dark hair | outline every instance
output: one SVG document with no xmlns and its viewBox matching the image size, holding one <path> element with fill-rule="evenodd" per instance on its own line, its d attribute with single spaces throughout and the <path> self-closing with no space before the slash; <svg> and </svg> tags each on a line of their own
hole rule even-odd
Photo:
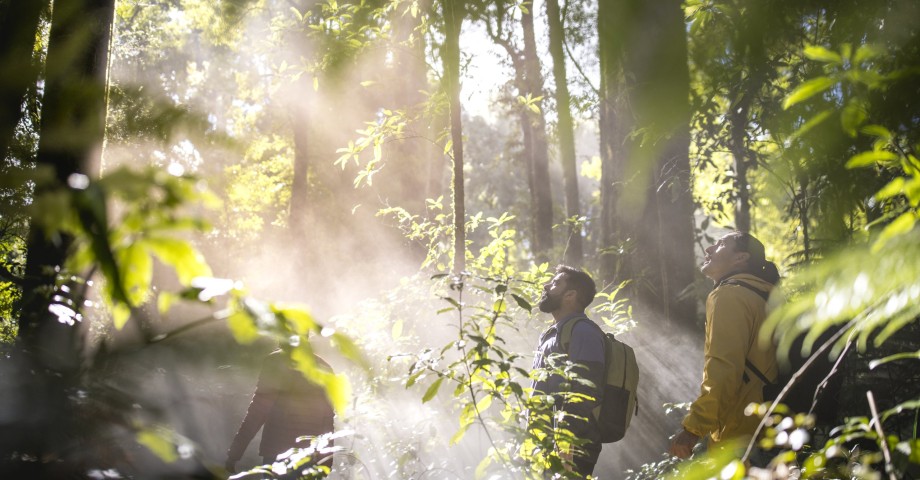
<svg viewBox="0 0 920 480">
<path fill-rule="evenodd" d="M 555 270 L 557 274 L 561 273 L 565 275 L 566 287 L 576 291 L 577 297 L 583 308 L 587 308 L 593 301 L 597 292 L 595 283 L 591 277 L 583 271 L 567 265 L 558 265 Z"/>
<path fill-rule="evenodd" d="M 745 273 L 750 273 L 772 284 L 776 284 L 780 278 L 777 266 L 773 262 L 765 260 L 765 248 L 762 242 L 747 232 L 737 231 L 730 233 L 735 241 L 735 247 L 736 251 L 748 253 L 749 257 Z"/>
</svg>

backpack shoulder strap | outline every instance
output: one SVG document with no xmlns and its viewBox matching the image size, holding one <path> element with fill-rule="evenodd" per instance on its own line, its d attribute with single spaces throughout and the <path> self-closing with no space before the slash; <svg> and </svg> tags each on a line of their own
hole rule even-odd
<svg viewBox="0 0 920 480">
<path fill-rule="evenodd" d="M 759 296 L 766 302 L 769 298 L 769 293 L 759 289 L 748 283 L 737 279 L 728 279 L 719 283 L 719 286 L 727 284 L 740 286 L 749 290 L 755 293 Z M 745 366 L 758 378 L 765 384 L 768 385 L 772 384 L 760 370 L 749 360 L 745 358 Z M 744 381 L 746 384 L 749 380 L 746 373 L 742 376 Z"/>
<path fill-rule="evenodd" d="M 755 293 L 759 296 L 766 301 L 769 299 L 769 293 L 759 289 L 748 283 L 740 280 L 734 279 L 730 279 L 719 282 L 719 286 L 728 284 L 731 285 L 735 285 L 743 287 Z"/>
<path fill-rule="evenodd" d="M 571 342 L 572 332 L 576 324 L 583 320 L 587 320 L 587 316 L 579 316 L 581 317 L 576 317 L 566 322 L 563 326 L 559 333 L 559 342 L 561 347 L 564 352 L 568 353 L 569 346 Z"/>
</svg>

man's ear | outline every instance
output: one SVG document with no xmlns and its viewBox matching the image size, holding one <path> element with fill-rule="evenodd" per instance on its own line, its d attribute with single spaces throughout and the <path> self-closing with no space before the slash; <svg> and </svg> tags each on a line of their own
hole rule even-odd
<svg viewBox="0 0 920 480">
<path fill-rule="evenodd" d="M 745 262 L 749 259 L 751 255 L 747 252 L 736 252 L 735 257 L 735 263 L 741 263 Z"/>
</svg>

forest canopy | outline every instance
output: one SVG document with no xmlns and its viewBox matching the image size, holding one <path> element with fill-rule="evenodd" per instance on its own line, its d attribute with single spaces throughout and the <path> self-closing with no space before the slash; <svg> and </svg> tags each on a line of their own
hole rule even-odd
<svg viewBox="0 0 920 480">
<path fill-rule="evenodd" d="M 635 347 L 641 370 L 640 411 L 624 441 L 605 446 L 595 473 L 598 478 L 785 478 L 793 469 L 804 478 L 914 478 L 919 469 L 917 361 L 920 357 L 920 160 L 920 3 L 913 0 L 660 0 L 489 2 L 450 0 L 0 0 L 0 472 L 20 478 L 228 478 L 223 458 L 251 398 L 263 356 L 279 348 L 302 375 L 321 388 L 336 412 L 336 439 L 322 438 L 265 469 L 252 447 L 242 459 L 252 478 L 344 478 L 577 478 L 558 445 L 583 445 L 531 390 L 534 345 L 551 318 L 534 307 L 558 264 L 581 268 L 596 280 L 599 292 L 587 315 Z M 755 235 L 780 269 L 782 295 L 773 295 L 765 331 L 784 359 L 810 355 L 833 365 L 837 395 L 828 415 L 753 405 L 775 459 L 767 471 L 745 465 L 750 445 L 709 452 L 682 463 L 664 453 L 700 384 L 706 297 L 713 285 L 698 271 L 706 247 L 734 229 Z M 579 383 L 577 368 L 549 372 Z M 313 454 L 330 457 L 318 466 L 307 462 Z"/>
</svg>

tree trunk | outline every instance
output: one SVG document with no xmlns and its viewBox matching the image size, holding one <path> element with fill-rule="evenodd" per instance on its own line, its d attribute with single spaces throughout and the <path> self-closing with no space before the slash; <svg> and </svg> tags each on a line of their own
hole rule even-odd
<svg viewBox="0 0 920 480">
<path fill-rule="evenodd" d="M 3 80 L 0 84 L 0 159 L 5 158 L 13 140 L 15 129 L 22 117 L 22 107 L 28 90 L 36 86 L 40 69 L 33 61 L 33 52 L 39 27 L 41 13 L 48 7 L 48 0 L 11 0 L 0 3 L 0 64 L 4 68 Z"/>
<path fill-rule="evenodd" d="M 446 0 L 443 4 L 443 10 L 445 25 L 445 38 L 443 48 L 444 75 L 445 87 L 448 93 L 453 162 L 453 189 L 454 231 L 454 251 L 453 272 L 458 275 L 465 270 L 465 224 L 463 158 L 462 128 L 460 94 L 460 53 L 459 42 L 464 14 L 464 5 L 462 0 Z"/>
<path fill-rule="evenodd" d="M 553 71 L 556 89 L 555 94 L 557 106 L 559 149 L 565 187 L 566 215 L 570 220 L 581 216 L 574 136 L 574 127 L 572 118 L 563 44 L 564 38 L 564 30 L 558 0 L 546 0 L 549 31 L 549 47 L 553 63 Z M 583 257 L 582 226 L 578 223 L 572 223 L 569 228 L 565 254 L 565 260 L 567 264 L 581 267 Z"/>
<path fill-rule="evenodd" d="M 533 174 L 534 202 L 533 212 L 535 229 L 534 236 L 534 253 L 538 263 L 550 260 L 548 256 L 553 246 L 552 228 L 553 224 L 553 211 L 549 172 L 548 145 L 546 137 L 546 125 L 543 109 L 538 112 L 533 112 L 528 109 L 527 114 L 531 128 L 531 166 Z M 524 44 L 523 56 L 524 60 L 526 91 L 533 98 L 541 97 L 543 93 L 543 82 L 536 45 L 532 8 L 522 13 L 522 24 Z M 543 102 L 535 102 L 539 106 Z"/>
<path fill-rule="evenodd" d="M 621 223 L 621 201 L 628 151 L 627 136 L 632 128 L 632 116 L 628 109 L 623 68 L 625 20 L 629 15 L 624 1 L 601 1 L 598 5 L 598 51 L 600 67 L 599 129 L 602 170 L 600 189 L 601 203 L 601 227 L 599 247 L 600 265 L 600 276 L 606 284 L 618 283 L 633 276 L 628 269 L 629 264 L 625 262 L 627 242 Z"/>
<path fill-rule="evenodd" d="M 614 108 L 613 113 L 603 111 L 606 157 L 610 164 L 606 166 L 622 176 L 605 179 L 605 188 L 612 191 L 613 198 L 604 202 L 616 205 L 617 215 L 604 214 L 608 233 L 615 222 L 620 231 L 617 238 L 629 264 L 625 269 L 634 281 L 633 295 L 642 309 L 658 310 L 655 316 L 667 320 L 691 321 L 695 316 L 695 307 L 690 299 L 683 300 L 685 291 L 692 283 L 695 270 L 693 251 L 693 204 L 690 185 L 689 148 L 689 76 L 687 64 L 686 32 L 679 0 L 653 3 L 627 0 L 620 2 L 605 2 L 612 10 L 600 9 L 598 13 L 614 17 L 609 25 L 599 18 L 600 44 L 615 53 L 602 55 L 602 79 L 617 84 L 604 84 L 606 108 Z M 612 104 L 609 97 L 616 92 L 616 85 L 628 96 L 620 104 Z M 605 62 L 616 61 L 617 51 L 622 51 L 622 70 L 607 66 Z M 618 130 L 629 117 L 636 123 L 629 130 Z M 625 163 L 616 162 L 616 149 L 624 150 Z M 620 182 L 619 192 L 609 182 Z"/>
<path fill-rule="evenodd" d="M 310 105 L 305 101 L 298 101 L 291 107 L 291 118 L 294 142 L 293 176 L 291 188 L 291 197 L 289 211 L 289 223 L 291 234 L 296 238 L 305 238 L 308 201 L 308 172 L 310 163 L 308 143 L 309 139 L 310 120 L 309 111 Z M 308 97 L 312 87 L 308 85 L 306 81 L 297 82 L 300 98 Z"/>
<path fill-rule="evenodd" d="M 28 402 L 29 417 L 9 427 L 7 431 L 21 429 L 14 448 L 24 459 L 26 455 L 39 459 L 51 458 L 55 461 L 23 462 L 16 467 L 18 478 L 36 478 L 85 474 L 73 459 L 73 448 L 79 434 L 80 421 L 73 411 L 73 403 L 70 398 L 79 379 L 80 355 L 78 328 L 60 322 L 49 310 L 55 296 L 67 294 L 57 290 L 57 276 L 68 255 L 72 240 L 55 229 L 49 229 L 40 221 L 33 219 L 27 243 L 27 257 L 18 343 L 24 353 L 21 384 L 17 386 L 21 401 Z M 37 186 L 34 195 L 38 198 L 48 190 L 68 185 L 68 180 L 77 175 L 87 175 L 98 163 L 104 134 L 105 94 L 109 41 L 114 11 L 114 0 L 55 1 L 46 60 L 45 92 L 42 102 L 40 136 L 36 164 L 54 171 L 55 184 Z"/>
<path fill-rule="evenodd" d="M 742 104 L 738 105 L 729 112 L 728 119 L 730 125 L 731 139 L 730 146 L 733 158 L 734 174 L 733 184 L 736 197 L 734 205 L 735 229 L 749 233 L 751 226 L 750 203 L 750 196 L 748 190 L 748 153 L 746 135 L 748 113 L 747 102 L 742 98 Z"/>
<path fill-rule="evenodd" d="M 37 165 L 50 167 L 55 174 L 56 186 L 67 185 L 72 175 L 89 173 L 100 161 L 105 121 L 105 89 L 109 41 L 114 9 L 114 0 L 74 0 L 69 2 L 56 2 L 53 14 L 46 64 L 47 75 L 42 103 L 39 146 L 36 161 Z M 61 237 L 57 232 L 45 231 L 42 223 L 33 220 L 28 241 L 22 315 L 20 321 L 20 336 L 27 343 L 37 342 L 36 332 L 39 327 L 48 322 L 56 323 L 56 319 L 49 316 L 48 309 L 56 282 L 55 270 L 63 265 L 71 239 Z M 44 192 L 40 185 L 35 192 L 36 197 Z"/>
</svg>

